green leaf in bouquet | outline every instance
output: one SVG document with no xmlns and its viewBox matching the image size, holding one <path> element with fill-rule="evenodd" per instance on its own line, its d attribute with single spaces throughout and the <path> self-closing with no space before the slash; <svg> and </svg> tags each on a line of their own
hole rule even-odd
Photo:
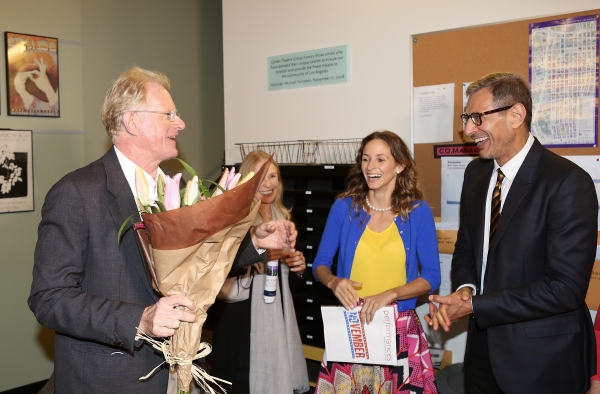
<svg viewBox="0 0 600 394">
<path fill-rule="evenodd" d="M 209 180 L 205 180 L 210 183 L 211 183 L 216 186 L 215 190 L 211 193 L 209 192 L 207 195 L 207 197 L 214 197 L 217 189 L 219 189 L 223 192 L 227 191 L 216 182 Z"/>
<path fill-rule="evenodd" d="M 122 224 L 118 232 L 118 242 L 120 245 L 120 241 L 122 233 L 125 227 L 128 223 L 135 215 L 139 215 L 141 211 L 136 211 L 127 218 Z"/>
<path fill-rule="evenodd" d="M 200 195 L 204 196 L 206 198 L 210 197 L 210 190 L 205 186 L 201 183 L 199 181 L 199 191 Z"/>
<path fill-rule="evenodd" d="M 179 158 L 174 158 L 179 161 L 186 170 L 187 171 L 193 176 L 198 176 L 195 170 L 187 163 L 181 159 Z"/>
<path fill-rule="evenodd" d="M 165 188 L 163 175 L 160 173 L 158 174 L 157 183 L 157 194 L 158 196 L 157 203 L 164 203 Z M 161 211 L 166 211 L 166 210 L 161 207 Z"/>
<path fill-rule="evenodd" d="M 162 212 L 166 212 L 167 210 L 165 206 L 162 201 L 158 200 L 157 199 L 156 203 L 161 213 Z"/>
<path fill-rule="evenodd" d="M 211 180 L 205 179 L 204 178 L 203 182 L 207 182 L 214 185 L 224 191 L 226 190 L 222 188 L 218 183 Z"/>
</svg>

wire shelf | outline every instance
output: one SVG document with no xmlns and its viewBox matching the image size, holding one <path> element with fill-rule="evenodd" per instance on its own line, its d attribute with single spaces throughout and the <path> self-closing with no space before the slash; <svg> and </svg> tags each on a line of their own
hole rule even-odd
<svg viewBox="0 0 600 394">
<path fill-rule="evenodd" d="M 236 143 L 240 150 L 242 161 L 252 150 L 262 150 L 274 156 L 275 160 L 280 164 L 354 164 L 357 152 L 362 140 L 358 138 L 355 139 L 308 140 L 268 142 L 240 143 Z"/>
<path fill-rule="evenodd" d="M 356 155 L 360 146 L 362 139 L 339 139 L 323 140 L 303 141 L 304 145 L 304 153 L 305 163 L 307 159 L 308 154 L 308 160 L 316 164 L 354 164 L 356 159 Z"/>
<path fill-rule="evenodd" d="M 279 142 L 266 142 L 244 143 L 235 143 L 239 148 L 243 160 L 246 156 L 246 155 L 255 150 L 262 150 L 269 154 L 274 156 L 276 162 L 281 164 L 302 163 L 302 141 L 281 141 Z"/>
</svg>

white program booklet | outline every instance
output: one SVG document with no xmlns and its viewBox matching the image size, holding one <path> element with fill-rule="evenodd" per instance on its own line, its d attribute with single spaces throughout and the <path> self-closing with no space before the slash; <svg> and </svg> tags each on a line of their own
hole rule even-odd
<svg viewBox="0 0 600 394">
<path fill-rule="evenodd" d="M 387 365 L 397 365 L 396 350 L 396 333 L 394 306 L 383 307 L 376 312 L 373 321 L 367 325 L 361 324 L 359 314 L 361 306 L 349 311 L 340 306 L 321 306 L 324 327 L 326 354 L 327 361 Z"/>
</svg>

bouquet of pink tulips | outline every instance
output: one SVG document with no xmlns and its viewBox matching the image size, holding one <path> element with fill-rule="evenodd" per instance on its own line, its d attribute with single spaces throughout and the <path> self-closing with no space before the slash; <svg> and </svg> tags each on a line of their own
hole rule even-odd
<svg viewBox="0 0 600 394">
<path fill-rule="evenodd" d="M 241 179 L 241 173 L 235 173 L 235 166 L 230 169 L 225 169 L 218 183 L 207 180 L 200 181 L 197 174 L 194 169 L 181 159 L 177 159 L 193 177 L 187 184 L 184 189 L 180 189 L 180 185 L 182 174 L 179 173 L 172 177 L 167 175 L 159 174 L 156 188 L 151 191 L 143 171 L 140 167 L 136 167 L 135 179 L 136 185 L 136 191 L 138 195 L 138 203 L 143 212 L 150 213 L 165 212 L 185 206 L 189 206 L 219 195 L 228 190 L 234 189 L 238 185 L 242 184 L 254 176 L 254 172 L 249 173 L 244 179 Z M 212 191 L 202 183 L 212 183 L 217 187 Z"/>
<path fill-rule="evenodd" d="M 140 168 L 136 173 L 136 186 L 143 224 L 138 223 L 134 226 L 153 278 L 153 285 L 163 295 L 183 295 L 191 299 L 196 305 L 197 323 L 182 323 L 172 338 L 159 342 L 140 332 L 137 336 L 148 341 L 165 356 L 165 361 L 173 368 L 177 367 L 178 394 L 188 392 L 192 378 L 207 393 L 215 393 L 209 382 L 220 387 L 216 381 L 220 379 L 211 376 L 192 362 L 210 353 L 210 346 L 200 341 L 202 329 L 209 308 L 213 303 L 228 274 L 240 244 L 247 233 L 258 211 L 259 204 L 254 203 L 256 191 L 261 183 L 269 163 L 263 166 L 256 175 L 242 180 L 233 168 L 225 171 L 214 192 L 210 190 L 200 182 L 194 170 L 182 162 L 193 177 L 180 193 L 179 186 L 181 175 L 159 177 L 155 194 L 151 191 Z"/>
</svg>

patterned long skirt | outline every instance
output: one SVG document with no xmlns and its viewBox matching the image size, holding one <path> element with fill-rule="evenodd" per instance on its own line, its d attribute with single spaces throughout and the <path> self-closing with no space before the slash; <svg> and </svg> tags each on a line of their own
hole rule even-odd
<svg viewBox="0 0 600 394">
<path fill-rule="evenodd" d="M 420 320 L 414 310 L 409 311 L 399 312 L 396 318 L 396 337 L 398 366 L 386 366 L 362 364 L 329 362 L 324 360 L 321 364 L 314 394 L 432 394 L 438 392 L 428 346 Z"/>
</svg>

